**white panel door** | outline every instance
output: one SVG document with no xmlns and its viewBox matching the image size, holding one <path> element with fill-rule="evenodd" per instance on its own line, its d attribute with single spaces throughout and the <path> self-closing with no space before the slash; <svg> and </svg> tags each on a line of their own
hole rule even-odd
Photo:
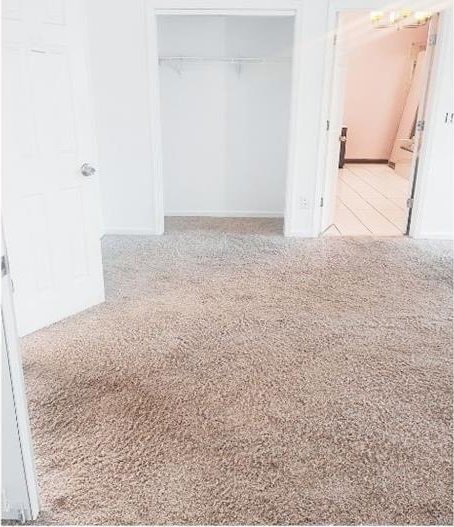
<svg viewBox="0 0 454 527">
<path fill-rule="evenodd" d="M 15 295 L 15 303 L 19 334 L 26 334 L 103 301 L 104 293 L 100 240 L 101 235 L 99 190 L 96 175 L 83 176 L 80 167 L 85 163 L 96 165 L 96 149 L 86 61 L 86 26 L 83 0 L 8 0 L 3 3 L 3 217 Z"/>
<path fill-rule="evenodd" d="M 332 57 L 332 68 L 330 72 L 331 94 L 329 117 L 329 126 L 328 130 L 326 168 L 323 195 L 324 204 L 321 210 L 321 232 L 325 231 L 333 223 L 336 206 L 336 201 L 339 159 L 340 151 L 340 137 L 343 123 L 345 88 L 345 82 L 347 63 L 347 52 L 345 40 L 345 35 L 341 21 L 338 21 L 338 25 L 336 29 L 336 38 L 333 42 Z"/>
</svg>

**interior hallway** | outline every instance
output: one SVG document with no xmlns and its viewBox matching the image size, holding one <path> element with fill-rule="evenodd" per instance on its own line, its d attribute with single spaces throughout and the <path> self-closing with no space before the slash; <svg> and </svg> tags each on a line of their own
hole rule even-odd
<svg viewBox="0 0 454 527">
<path fill-rule="evenodd" d="M 325 231 L 324 236 L 357 235 L 393 236 L 400 236 L 405 233 L 408 214 L 406 202 L 409 192 L 410 181 L 396 174 L 394 170 L 383 164 L 346 164 L 344 168 L 339 170 L 339 176 L 337 184 L 337 199 L 334 224 Z"/>
</svg>

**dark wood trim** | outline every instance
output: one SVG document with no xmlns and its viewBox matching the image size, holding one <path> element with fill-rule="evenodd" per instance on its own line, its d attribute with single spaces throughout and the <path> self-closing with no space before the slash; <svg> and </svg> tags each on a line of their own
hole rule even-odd
<svg viewBox="0 0 454 527">
<path fill-rule="evenodd" d="M 345 159 L 345 164 L 356 164 L 354 163 L 361 164 L 388 164 L 388 159 Z"/>
</svg>

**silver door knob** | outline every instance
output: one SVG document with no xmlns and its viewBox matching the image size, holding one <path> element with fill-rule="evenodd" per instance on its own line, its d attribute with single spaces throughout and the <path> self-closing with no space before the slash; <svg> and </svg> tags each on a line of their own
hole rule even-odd
<svg viewBox="0 0 454 527">
<path fill-rule="evenodd" d="M 87 163 L 83 163 L 80 169 L 81 174 L 86 177 L 89 177 L 94 175 L 96 171 L 96 170 L 94 167 Z"/>
</svg>

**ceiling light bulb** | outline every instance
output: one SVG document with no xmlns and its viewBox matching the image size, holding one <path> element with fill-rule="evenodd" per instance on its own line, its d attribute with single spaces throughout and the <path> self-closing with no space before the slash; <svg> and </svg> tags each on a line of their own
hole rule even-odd
<svg viewBox="0 0 454 527">
<path fill-rule="evenodd" d="M 401 9 L 399 12 L 400 19 L 404 19 L 410 17 L 412 14 L 412 10 L 408 9 Z"/>
<path fill-rule="evenodd" d="M 395 11 L 391 11 L 389 14 L 389 22 L 390 24 L 394 24 L 398 22 L 400 18 L 399 13 Z"/>
<path fill-rule="evenodd" d="M 415 21 L 419 24 L 423 24 L 427 22 L 431 17 L 431 13 L 427 11 L 418 11 L 414 13 L 414 17 Z"/>
<path fill-rule="evenodd" d="M 382 11 L 371 11 L 369 17 L 371 22 L 376 24 L 377 23 L 381 21 L 384 17 L 384 12 Z"/>
</svg>

